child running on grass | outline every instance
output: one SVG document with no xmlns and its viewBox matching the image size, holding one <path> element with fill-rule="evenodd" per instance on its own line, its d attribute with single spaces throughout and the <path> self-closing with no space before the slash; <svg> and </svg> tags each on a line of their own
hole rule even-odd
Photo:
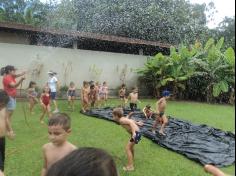
<svg viewBox="0 0 236 176">
<path fill-rule="evenodd" d="M 30 81 L 28 89 L 28 94 L 29 104 L 29 108 L 30 114 L 33 114 L 33 110 L 34 106 L 38 103 L 38 97 L 37 99 L 38 94 L 35 89 L 36 87 L 36 83 L 32 81 Z"/>
<path fill-rule="evenodd" d="M 138 144 L 141 139 L 141 133 L 139 127 L 139 126 L 143 126 L 143 122 L 139 121 L 140 122 L 137 122 L 131 119 L 124 117 L 122 108 L 115 108 L 113 111 L 113 119 L 117 122 L 124 128 L 128 131 L 127 132 L 131 134 L 131 137 L 128 143 L 125 148 L 128 160 L 127 166 L 123 167 L 124 172 L 125 171 L 133 171 L 134 169 L 134 148 L 135 144 Z"/>
<path fill-rule="evenodd" d="M 121 101 L 121 107 L 125 107 L 126 101 L 126 96 L 125 98 L 126 92 L 126 86 L 127 85 L 123 84 L 122 83 L 121 88 L 119 91 L 119 97 Z"/>
<path fill-rule="evenodd" d="M 5 138 L 7 131 L 11 130 L 7 127 L 7 112 L 6 107 L 9 101 L 9 98 L 6 92 L 2 91 L 0 91 L 0 176 L 4 176 L 4 171 L 5 153 Z"/>
<path fill-rule="evenodd" d="M 43 151 L 44 164 L 41 172 L 41 176 L 45 176 L 49 168 L 55 163 L 63 158 L 70 153 L 76 149 L 76 146 L 75 146 L 66 140 L 71 131 L 71 122 L 70 118 L 67 114 L 61 113 L 56 113 L 58 114 L 53 114 L 53 116 L 49 119 L 48 126 L 48 131 L 50 143 L 45 144 L 42 149 Z"/>
<path fill-rule="evenodd" d="M 44 89 L 42 95 L 41 93 L 40 102 L 42 107 L 42 111 L 43 111 L 41 116 L 40 117 L 40 123 L 42 124 L 44 123 L 43 119 L 46 114 L 49 116 L 47 117 L 51 117 L 50 100 L 50 91 L 49 87 L 46 86 Z"/>
<path fill-rule="evenodd" d="M 167 103 L 167 98 L 168 100 L 170 96 L 170 92 L 166 90 L 162 92 L 163 97 L 158 101 L 157 100 L 156 109 L 157 113 L 155 114 L 155 118 L 156 118 L 154 123 L 152 129 L 153 134 L 156 134 L 156 129 L 158 124 L 160 123 L 161 125 L 161 129 L 159 131 L 160 134 L 165 135 L 164 130 L 164 128 L 168 122 L 168 119 L 165 114 L 165 111 Z"/>
<path fill-rule="evenodd" d="M 67 91 L 68 101 L 68 103 L 70 107 L 72 110 L 73 111 L 74 111 L 75 105 L 74 104 L 76 103 L 74 103 L 76 96 L 76 90 L 74 82 L 70 82 L 70 85 Z"/>
<path fill-rule="evenodd" d="M 146 119 L 151 119 L 153 114 L 153 110 L 152 110 L 150 105 L 146 105 L 143 109 L 143 113 L 144 113 Z"/>
</svg>

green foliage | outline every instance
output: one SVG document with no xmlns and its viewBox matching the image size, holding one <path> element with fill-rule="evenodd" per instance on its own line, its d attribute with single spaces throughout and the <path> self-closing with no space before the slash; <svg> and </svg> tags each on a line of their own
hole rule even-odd
<svg viewBox="0 0 236 176">
<path fill-rule="evenodd" d="M 222 38 L 215 43 L 214 39 L 210 38 L 204 46 L 197 44 L 191 46 L 190 49 L 182 44 L 177 50 L 173 47 L 170 48 L 170 56 L 164 56 L 160 53 L 153 57 L 145 64 L 144 68 L 138 69 L 137 72 L 141 75 L 142 79 L 152 83 L 150 85 L 154 91 L 154 95 L 159 95 L 157 92 L 167 87 L 172 90 L 174 95 L 179 95 L 180 98 L 185 98 L 180 96 L 183 94 L 186 98 L 191 97 L 197 99 L 198 96 L 203 97 L 203 101 L 212 102 L 216 100 L 215 98 L 217 98 L 224 94 L 229 94 L 232 89 L 235 85 L 234 78 L 235 80 L 235 56 L 233 48 L 229 48 L 224 52 L 222 50 L 224 43 L 224 38 Z M 197 83 L 197 86 L 193 85 Z"/>
<path fill-rule="evenodd" d="M 135 171 L 131 173 L 126 173 L 121 169 L 127 162 L 127 160 L 124 148 L 130 136 L 124 129 L 114 123 L 83 115 L 79 113 L 81 106 L 80 101 L 76 101 L 76 108 L 74 112 L 68 110 L 66 101 L 58 101 L 58 105 L 61 112 L 65 112 L 71 117 L 72 131 L 69 136 L 69 141 L 80 148 L 83 147 L 95 147 L 104 149 L 112 155 L 116 163 L 120 176 L 154 176 L 158 175 L 163 176 L 209 176 L 209 174 L 205 173 L 202 165 L 198 164 L 175 152 L 167 150 L 162 147 L 143 137 L 140 143 L 135 146 Z M 48 130 L 46 125 L 41 125 L 39 121 L 39 117 L 42 113 L 40 105 L 36 105 L 34 110 L 35 114 L 30 116 L 27 112 L 27 118 L 30 125 L 30 128 L 25 124 L 22 106 L 28 107 L 26 102 L 17 102 L 17 108 L 12 117 L 12 123 L 16 136 L 15 140 L 7 140 L 6 145 L 6 157 L 4 173 L 8 176 L 36 176 L 40 174 L 43 164 L 42 146 L 48 142 Z M 227 131 L 235 131 L 235 107 L 231 106 L 215 105 L 211 105 L 200 103 L 169 101 L 167 108 L 167 114 L 189 121 L 196 124 L 204 124 Z M 149 99 L 141 99 L 140 110 L 146 105 L 150 104 L 154 106 L 157 100 Z M 233 175 L 235 172 L 235 164 L 231 166 L 222 168 L 225 173 Z M 119 100 L 108 100 L 107 104 L 119 105 Z M 47 117 L 44 121 L 47 122 Z"/>
<path fill-rule="evenodd" d="M 65 85 L 63 86 L 61 86 L 60 89 L 61 92 L 66 92 L 67 91 L 69 87 Z"/>
</svg>

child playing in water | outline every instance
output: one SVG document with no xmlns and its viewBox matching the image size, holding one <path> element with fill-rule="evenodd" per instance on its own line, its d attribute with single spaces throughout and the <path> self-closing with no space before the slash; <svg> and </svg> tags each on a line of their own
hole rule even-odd
<svg viewBox="0 0 236 176">
<path fill-rule="evenodd" d="M 81 90 L 81 95 L 82 107 L 82 111 L 85 112 L 88 110 L 89 106 L 89 94 L 90 90 L 89 83 L 86 81 L 84 81 L 83 84 L 83 86 Z"/>
<path fill-rule="evenodd" d="M 94 107 L 97 100 L 97 89 L 96 91 L 95 86 L 93 83 L 90 87 L 89 97 L 89 101 L 92 108 Z"/>
<path fill-rule="evenodd" d="M 144 113 L 146 119 L 151 119 L 153 114 L 153 110 L 152 110 L 150 105 L 146 105 L 143 109 L 143 113 Z"/>
<path fill-rule="evenodd" d="M 38 94 L 35 89 L 36 87 L 36 83 L 32 81 L 29 83 L 28 92 L 29 104 L 29 108 L 30 114 L 33 114 L 33 109 L 36 103 L 37 104 L 38 102 L 38 97 L 37 99 Z"/>
<path fill-rule="evenodd" d="M 113 111 L 113 119 L 117 122 L 124 128 L 128 131 L 127 132 L 131 134 L 131 137 L 127 145 L 126 146 L 126 152 L 128 160 L 127 166 L 123 167 L 124 172 L 125 171 L 133 171 L 134 169 L 134 148 L 135 144 L 138 144 L 141 139 L 141 134 L 140 130 L 138 126 L 143 126 L 143 122 L 139 121 L 140 122 L 137 122 L 131 119 L 124 117 L 122 108 L 115 108 Z"/>
<path fill-rule="evenodd" d="M 128 99 L 130 99 L 130 105 L 131 113 L 133 113 L 137 108 L 137 102 L 141 102 L 138 100 L 138 89 L 135 87 L 133 87 L 132 90 L 133 91 L 129 94 Z"/>
<path fill-rule="evenodd" d="M 68 101 L 68 103 L 70 107 L 72 110 L 73 112 L 74 110 L 74 103 L 76 96 L 76 90 L 74 82 L 70 82 L 70 85 L 67 91 Z"/>
<path fill-rule="evenodd" d="M 126 96 L 125 98 L 126 92 L 126 86 L 127 85 L 123 84 L 122 83 L 121 88 L 119 91 L 119 97 L 121 101 L 121 107 L 125 107 L 126 101 Z"/>
<path fill-rule="evenodd" d="M 157 100 L 156 109 L 157 113 L 155 115 L 156 119 L 153 126 L 152 131 L 155 135 L 156 133 L 155 131 L 156 129 L 159 122 L 161 124 L 161 128 L 159 132 L 160 134 L 165 135 L 164 130 L 164 128 L 168 122 L 168 120 L 165 114 L 164 115 L 167 103 L 167 101 L 165 100 L 169 99 L 170 95 L 170 92 L 166 90 L 167 91 L 163 91 L 162 95 L 164 96 L 158 101 Z"/>
<path fill-rule="evenodd" d="M 41 116 L 40 117 L 40 123 L 44 124 L 42 123 L 44 123 L 43 119 L 46 114 L 49 116 L 47 117 L 51 117 L 50 102 L 50 91 L 49 87 L 46 86 L 43 91 L 43 92 L 40 97 L 40 102 L 42 107 L 42 111 L 43 111 Z"/>
</svg>

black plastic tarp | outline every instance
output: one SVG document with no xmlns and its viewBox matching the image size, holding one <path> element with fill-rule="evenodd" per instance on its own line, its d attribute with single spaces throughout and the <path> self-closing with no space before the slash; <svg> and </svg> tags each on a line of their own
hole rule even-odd
<svg viewBox="0 0 236 176">
<path fill-rule="evenodd" d="M 132 115 L 132 119 L 137 120 L 141 120 L 144 122 L 144 126 L 141 129 L 143 136 L 147 137 L 159 145 L 163 147 L 184 155 L 188 158 L 192 160 L 196 161 L 202 164 L 212 164 L 221 167 L 230 165 L 235 162 L 235 135 L 230 132 L 225 132 L 219 129 L 214 128 L 206 125 L 196 125 L 186 121 L 180 120 L 176 118 L 168 117 L 169 121 L 165 129 L 166 136 L 163 136 L 158 133 L 159 127 L 157 129 L 157 134 L 155 135 L 150 131 L 153 123 L 153 119 L 145 120 L 143 113 L 138 110 Z M 112 121 L 112 108 L 104 108 L 100 109 L 93 109 L 83 114 L 90 116 L 108 120 Z M 129 110 L 124 110 L 124 114 L 127 115 L 129 112 Z"/>
</svg>

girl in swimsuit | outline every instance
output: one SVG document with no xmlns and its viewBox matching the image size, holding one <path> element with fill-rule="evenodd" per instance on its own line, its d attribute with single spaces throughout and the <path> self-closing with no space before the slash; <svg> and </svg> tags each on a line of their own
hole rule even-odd
<svg viewBox="0 0 236 176">
<path fill-rule="evenodd" d="M 40 121 L 43 125 L 44 122 L 43 119 L 46 114 L 47 114 L 49 118 L 51 117 L 50 108 L 50 91 L 49 87 L 46 86 L 44 89 L 42 95 L 41 93 L 40 101 L 42 108 L 42 115 L 40 117 Z"/>
</svg>

